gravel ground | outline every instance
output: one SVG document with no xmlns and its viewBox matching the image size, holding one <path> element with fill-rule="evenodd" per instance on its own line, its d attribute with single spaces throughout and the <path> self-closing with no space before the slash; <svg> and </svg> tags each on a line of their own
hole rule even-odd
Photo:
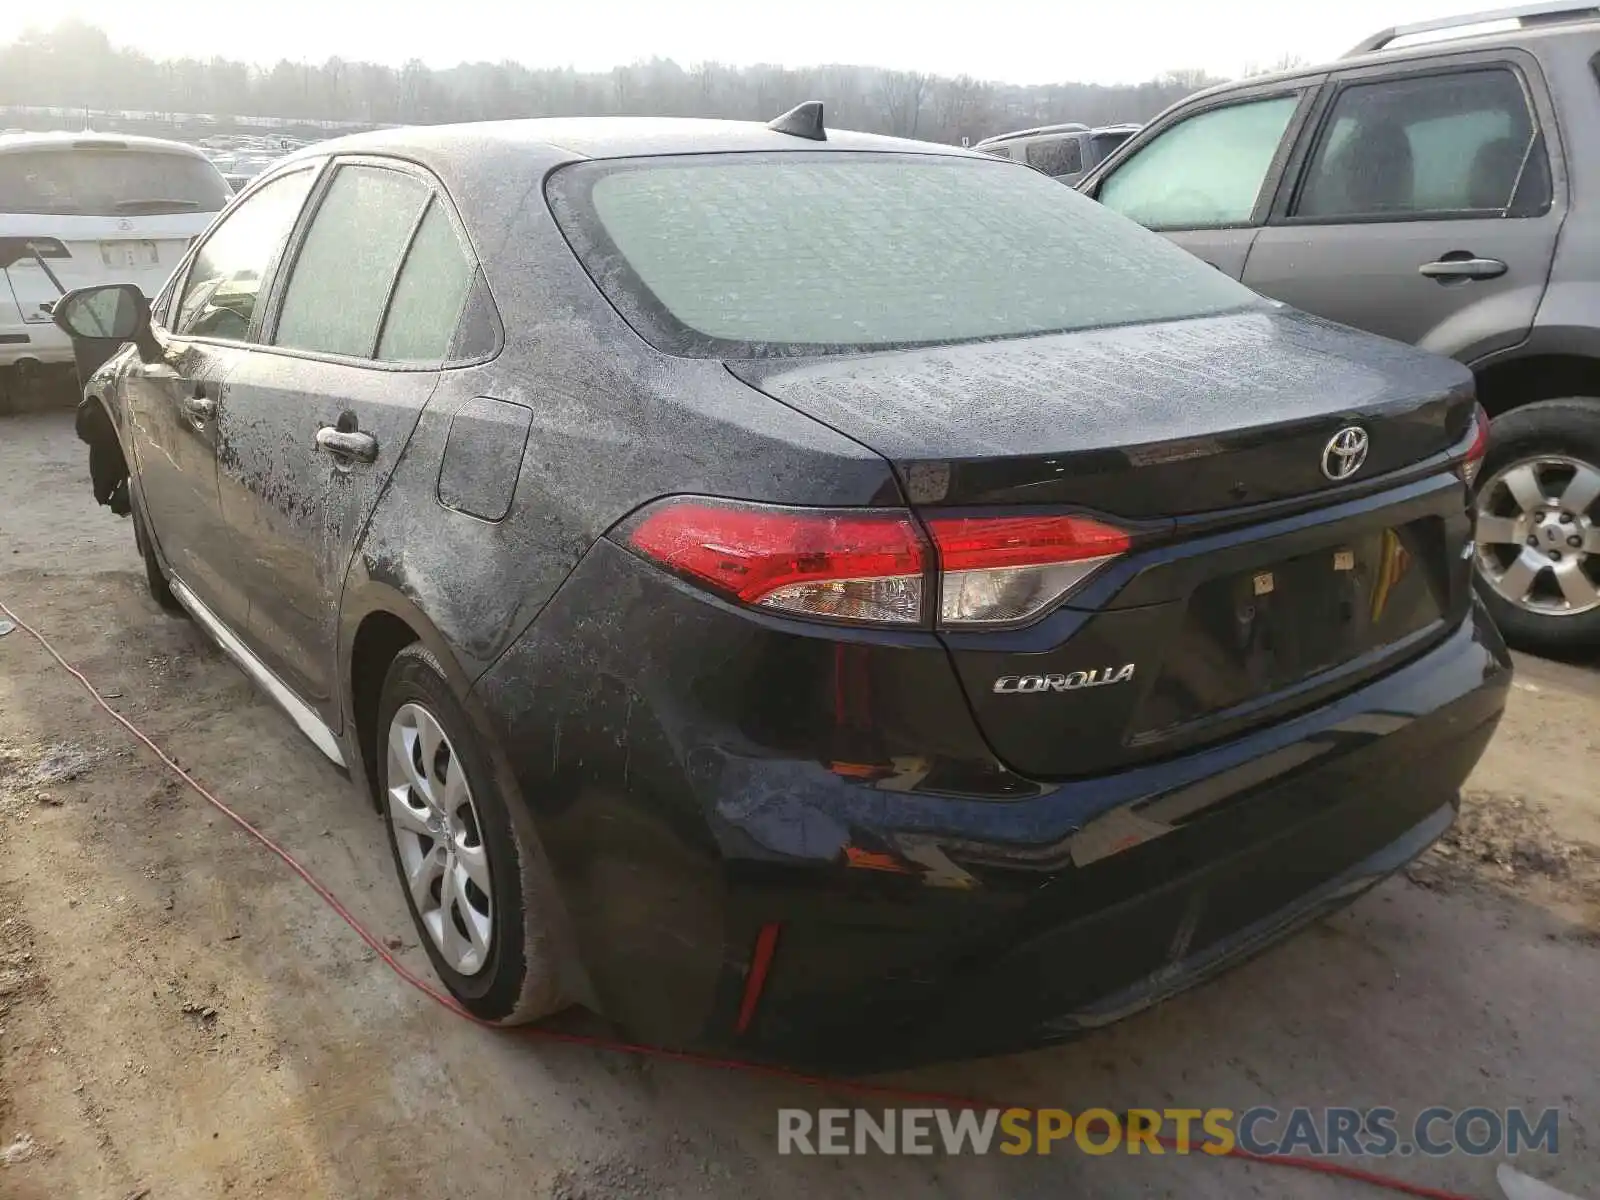
<svg viewBox="0 0 1600 1200">
<path fill-rule="evenodd" d="M 803 1158 L 776 1154 L 776 1108 L 825 1102 L 795 1085 L 668 1063 L 648 1063 L 471 1027 L 403 987 L 306 887 L 134 747 L 25 633 L 0 636 L 0 1194 L 13 1200 L 214 1197 L 803 1197 L 811 1195 L 1305 1197 L 1375 1196 L 1358 1185 L 1207 1157 Z M 1507 718 L 1475 777 L 1458 830 L 1403 877 L 1226 977 L 1081 1042 L 1045 1052 L 902 1074 L 893 1082 L 1067 1108 L 1332 1104 L 1558 1106 L 1564 1110 L 1560 1154 L 1524 1157 L 1521 1167 L 1577 1195 L 1600 1196 L 1600 672 L 1523 658 Z M 163 615 L 146 596 L 128 525 L 93 504 L 68 415 L 0 418 L 0 598 L 36 626 L 181 763 L 289 848 L 425 975 L 376 816 L 188 621 Z M 1462 1156 L 1367 1163 L 1408 1179 L 1493 1197 L 1495 1161 Z"/>
</svg>

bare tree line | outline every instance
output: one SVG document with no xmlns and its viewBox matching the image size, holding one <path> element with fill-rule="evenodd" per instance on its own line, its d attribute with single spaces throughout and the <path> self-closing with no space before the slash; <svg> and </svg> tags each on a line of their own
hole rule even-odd
<svg viewBox="0 0 1600 1200">
<path fill-rule="evenodd" d="M 0 104 L 212 114 L 221 117 L 270 117 L 353 121 L 373 124 L 422 123 L 538 116 L 631 114 L 768 119 L 803 99 L 824 99 L 832 125 L 954 143 L 1025 126 L 1071 120 L 1094 124 L 1147 119 L 1172 102 L 1214 80 L 1199 71 L 1175 71 L 1143 84 L 1120 86 L 1067 83 L 1028 86 L 847 65 L 794 68 L 699 63 L 688 67 L 660 58 L 594 74 L 565 69 L 531 69 L 510 61 L 471 63 L 437 71 L 414 59 L 400 68 L 331 58 L 319 65 L 282 61 L 268 68 L 226 58 L 160 60 L 112 45 L 101 29 L 69 21 L 50 31 L 29 30 L 0 49 Z"/>
</svg>

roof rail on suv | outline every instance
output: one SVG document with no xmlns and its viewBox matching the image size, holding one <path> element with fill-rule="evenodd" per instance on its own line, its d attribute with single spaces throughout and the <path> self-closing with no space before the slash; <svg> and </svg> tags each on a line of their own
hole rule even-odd
<svg viewBox="0 0 1600 1200">
<path fill-rule="evenodd" d="M 1084 132 L 1089 131 L 1089 126 L 1076 122 L 1069 122 L 1035 127 L 1012 131 L 982 139 L 977 144 L 978 148 L 989 143 L 998 143 L 1021 137 L 1055 133 Z"/>
<path fill-rule="evenodd" d="M 1542 3 L 1525 4 L 1496 10 L 1465 14 L 1388 28 L 1366 39 L 1343 56 L 1347 58 L 1382 50 L 1400 38 L 1428 34 L 1447 34 L 1458 29 L 1462 36 L 1479 26 L 1502 22 L 1516 22 L 1519 28 L 1600 19 L 1600 3 L 1577 3 L 1572 0 L 1547 0 Z"/>
</svg>

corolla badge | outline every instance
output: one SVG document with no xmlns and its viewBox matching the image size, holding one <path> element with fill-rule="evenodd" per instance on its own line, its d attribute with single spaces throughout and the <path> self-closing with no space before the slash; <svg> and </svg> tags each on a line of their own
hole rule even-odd
<svg viewBox="0 0 1600 1200">
<path fill-rule="evenodd" d="M 1370 442 L 1367 432 L 1359 426 L 1348 426 L 1338 431 L 1323 448 L 1321 468 L 1325 476 L 1332 481 L 1341 481 L 1349 478 L 1359 471 L 1367 459 Z"/>
<path fill-rule="evenodd" d="M 1058 673 L 1020 676 L 1004 676 L 996 679 L 992 691 L 999 694 L 1030 693 L 1049 691 L 1061 692 L 1130 682 L 1135 676 L 1135 664 L 1129 663 L 1119 667 L 1108 667 L 1062 674 Z"/>
</svg>

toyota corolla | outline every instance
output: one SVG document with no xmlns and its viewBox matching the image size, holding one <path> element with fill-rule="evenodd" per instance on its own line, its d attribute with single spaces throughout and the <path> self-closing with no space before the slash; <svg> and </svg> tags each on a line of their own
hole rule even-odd
<svg viewBox="0 0 1600 1200">
<path fill-rule="evenodd" d="M 586 1004 L 642 1040 L 854 1066 L 1015 1049 L 1067 1037 L 1161 999 L 1344 902 L 1420 853 L 1445 830 L 1503 706 L 1510 664 L 1470 587 L 1469 486 L 1487 430 L 1460 365 L 1286 309 L 1037 172 L 978 153 L 825 129 L 814 105 L 768 124 L 665 120 L 549 120 L 387 131 L 321 144 L 281 162 L 239 195 L 152 302 L 131 288 L 83 289 L 55 307 L 90 373 L 81 418 L 101 500 L 130 513 L 155 600 L 191 615 L 383 814 L 405 895 L 438 977 L 478 1017 L 508 1025 Z"/>
</svg>

